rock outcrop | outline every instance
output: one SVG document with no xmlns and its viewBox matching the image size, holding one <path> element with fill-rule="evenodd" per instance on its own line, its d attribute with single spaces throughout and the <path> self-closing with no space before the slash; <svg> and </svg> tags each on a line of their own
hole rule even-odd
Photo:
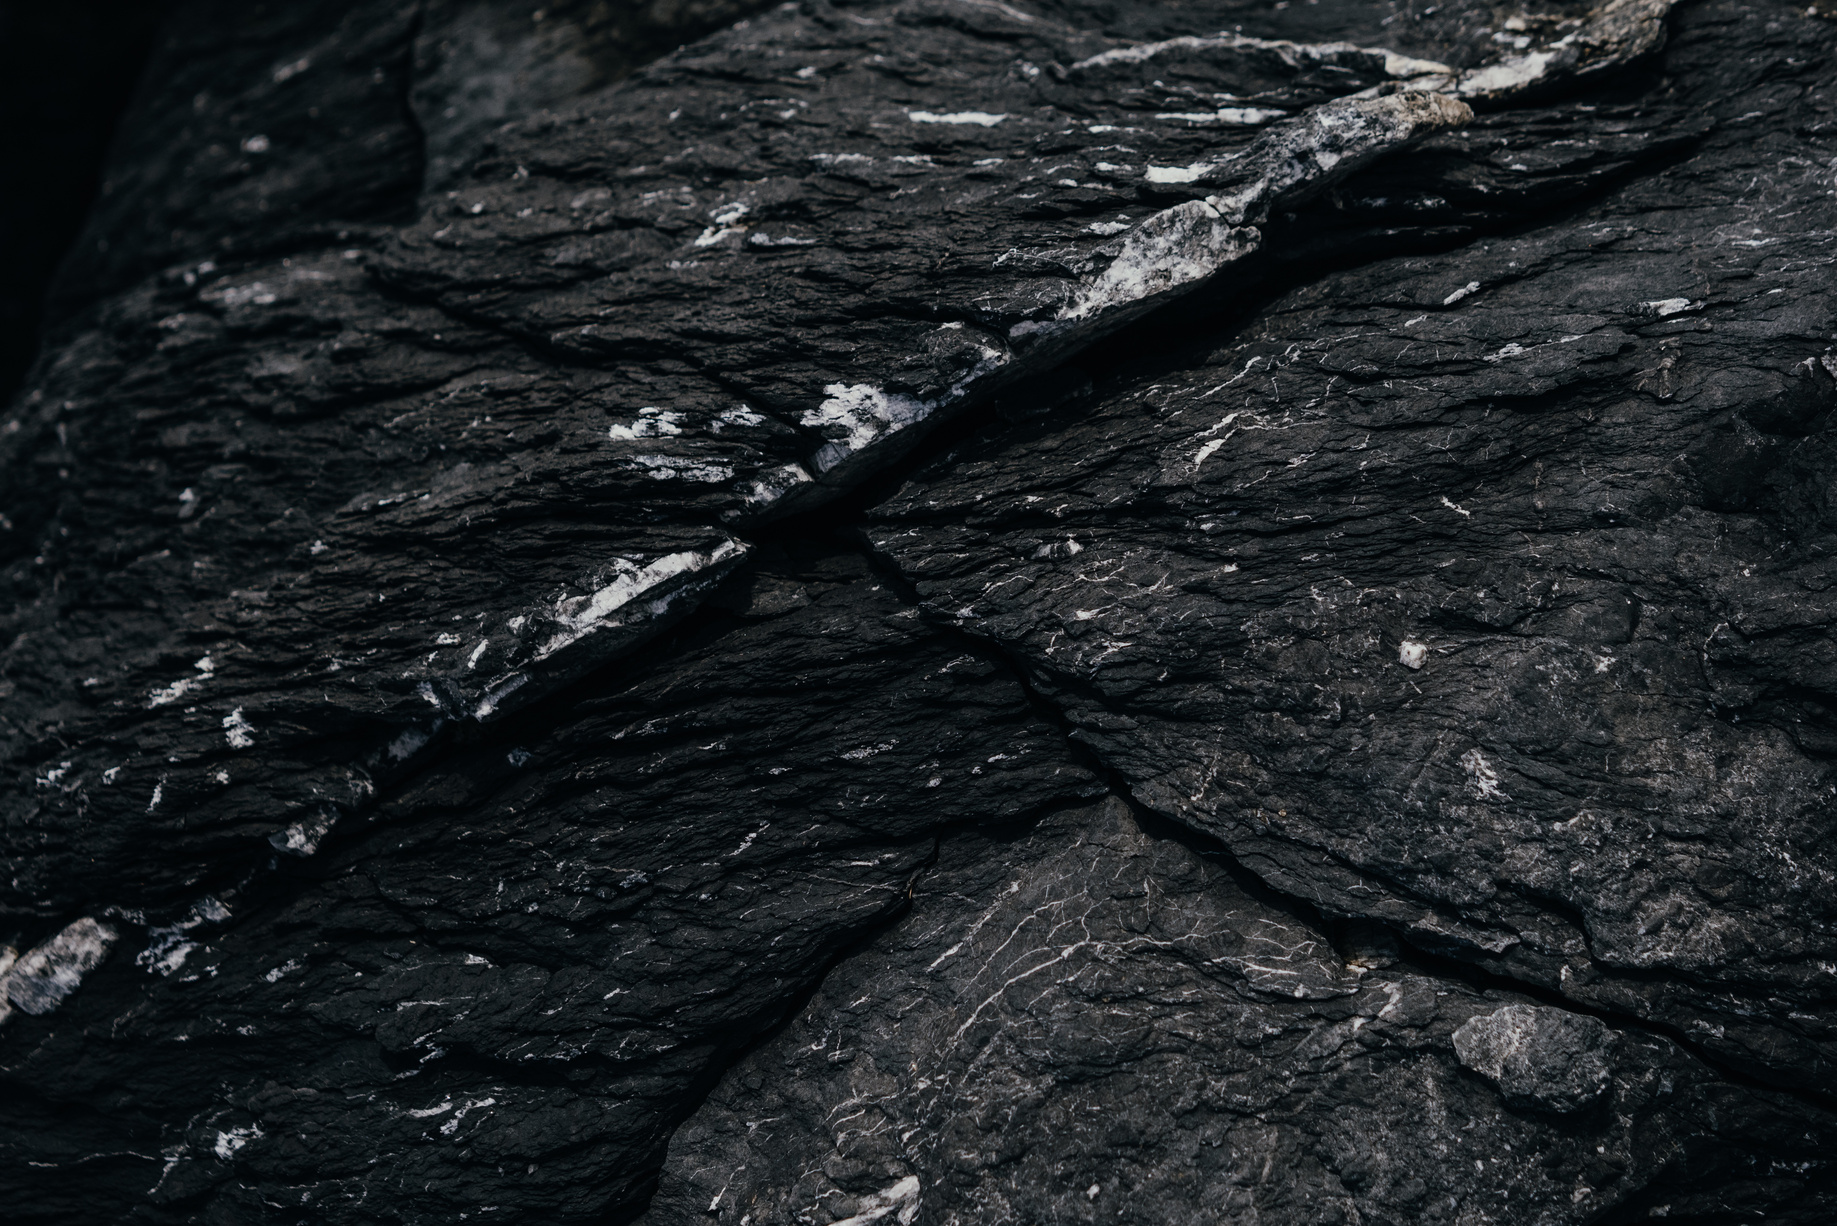
<svg viewBox="0 0 1837 1226">
<path fill-rule="evenodd" d="M 172 18 L 51 305 L 60 319 L 0 431 L 7 628 L 0 1141 L 9 1218 L 28 1222 L 985 1223 L 1004 1222 L 1515 1223 L 1827 1221 L 1837 1203 L 1837 657 L 1831 641 L 1837 403 L 1837 26 L 1817 8 L 1630 0 L 1560 9 L 967 0 L 515 6 L 484 0 L 235 6 L 196 0 Z"/>
</svg>

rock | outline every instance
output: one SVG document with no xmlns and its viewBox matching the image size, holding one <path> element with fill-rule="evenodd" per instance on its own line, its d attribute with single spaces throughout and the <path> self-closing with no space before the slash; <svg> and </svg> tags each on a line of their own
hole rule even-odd
<svg viewBox="0 0 1837 1226">
<path fill-rule="evenodd" d="M 1466 1022 L 1451 1037 L 1460 1062 L 1494 1082 L 1507 1097 L 1555 1112 L 1573 1112 L 1591 1105 L 1610 1085 L 1612 1033 L 1597 1019 L 1559 1009 L 1526 1005 L 1509 1005 Z"/>
<path fill-rule="evenodd" d="M 1273 295 L 1226 341 L 1196 331 L 1182 356 L 1118 364 L 1091 398 L 992 429 L 939 458 L 871 512 L 871 537 L 935 616 L 1009 652 L 1092 752 L 1126 778 L 1136 800 L 1217 836 L 1270 886 L 1336 914 L 1383 921 L 1421 944 L 1599 1009 L 1622 1010 L 1689 1035 L 1728 1062 L 1782 1086 L 1833 1087 L 1826 1016 L 1832 846 L 1821 817 L 1831 782 L 1818 731 L 1826 705 L 1798 696 L 1823 665 L 1825 517 L 1804 500 L 1821 479 L 1784 458 L 1822 453 L 1822 427 L 1784 425 L 1780 405 L 1837 406 L 1821 379 L 1829 289 L 1768 273 L 1773 248 L 1818 241 L 1771 205 L 1754 214 L 1762 247 L 1730 247 L 1711 290 L 1680 262 L 1739 179 L 1768 165 L 1738 118 L 1785 95 L 1758 77 L 1722 78 L 1725 23 L 1694 7 L 1678 16 L 1655 106 L 1737 107 L 1677 160 L 1514 237 L 1476 238 L 1447 251 L 1365 258 Z M 1427 176 L 1449 144 L 1380 167 L 1390 220 L 1411 159 Z M 1076 543 L 1076 557 L 1038 556 L 1045 540 Z M 1714 96 L 1671 92 L 1715 78 Z M 1325 208 L 1293 224 L 1326 227 Z"/>
<path fill-rule="evenodd" d="M 891 1205 L 886 1188 L 909 1188 L 918 1221 L 1453 1221 L 1453 1205 L 1493 1221 L 1594 1222 L 1642 1188 L 1728 1187 L 1765 1097 L 1736 1092 L 1670 1041 L 1632 1032 L 1619 1041 L 1598 1019 L 1524 1003 L 1505 1004 L 1420 965 L 1354 968 L 1343 963 L 1325 932 L 1236 882 L 1227 861 L 1168 826 L 1141 823 L 1116 802 L 1058 813 L 1013 836 L 954 839 L 916 887 L 912 914 L 837 967 L 795 1020 L 732 1066 L 698 1112 L 678 1130 L 645 1226 L 746 1219 L 761 1226 L 808 1221 L 860 1221 Z M 1612 1109 L 1558 1120 L 1520 1107 L 1572 1112 L 1603 1098 Z M 1462 1068 L 1478 1068 L 1511 1095 L 1506 1102 Z M 1735 1128 L 1710 1122 L 1725 1109 L 1746 1121 Z M 1604 1053 L 1620 1042 L 1629 1058 L 1610 1067 Z"/>
<path fill-rule="evenodd" d="M 929 0 L 642 6 L 344 2 L 237 9 L 194 0 L 174 13 L 57 291 L 44 355 L 0 425 L 0 571 L 10 592 L 0 702 L 0 908 L 9 963 L 0 1041 L 0 1198 L 25 1223 L 796 1221 L 927 1226 L 999 1220 L 1500 1223 L 1831 1218 L 1834 1043 L 1830 540 L 1832 24 L 1814 11 L 1701 0 L 1513 13 L 1491 7 Z"/>
<path fill-rule="evenodd" d="M 0 967 L 0 1021 L 4 1021 L 14 1006 L 32 1015 L 50 1013 L 81 984 L 83 977 L 102 962 L 119 934 L 111 927 L 86 917 L 74 922 L 44 944 L 16 957 L 8 948 L 5 967 Z"/>
</svg>

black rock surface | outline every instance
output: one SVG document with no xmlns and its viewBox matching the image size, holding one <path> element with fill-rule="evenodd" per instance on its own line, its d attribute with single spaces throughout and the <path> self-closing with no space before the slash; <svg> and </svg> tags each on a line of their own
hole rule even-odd
<svg viewBox="0 0 1837 1226">
<path fill-rule="evenodd" d="M 1831 645 L 1837 404 L 1837 26 L 1818 9 L 1700 0 L 1510 7 L 958 0 L 514 6 L 491 0 L 234 5 L 192 0 L 170 18 L 57 291 L 46 349 L 0 427 L 0 567 L 11 596 L 0 710 L 8 772 L 0 797 L 0 1201 L 18 1222 L 847 1224 L 1827 1222 L 1837 1202 L 1837 653 Z"/>
</svg>

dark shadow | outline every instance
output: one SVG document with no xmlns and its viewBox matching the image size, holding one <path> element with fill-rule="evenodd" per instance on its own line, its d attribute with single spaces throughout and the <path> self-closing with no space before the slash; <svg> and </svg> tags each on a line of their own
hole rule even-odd
<svg viewBox="0 0 1837 1226">
<path fill-rule="evenodd" d="M 54 4 L 0 0 L 0 403 L 11 399 L 36 355 L 45 293 L 56 267 L 76 237 L 96 195 L 107 147 L 144 65 L 157 30 L 176 0 L 75 0 Z"/>
</svg>

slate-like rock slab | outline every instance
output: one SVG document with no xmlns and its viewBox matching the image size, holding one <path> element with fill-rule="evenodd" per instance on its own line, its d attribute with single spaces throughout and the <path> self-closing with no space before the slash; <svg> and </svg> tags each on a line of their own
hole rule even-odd
<svg viewBox="0 0 1837 1226">
<path fill-rule="evenodd" d="M 625 6 L 335 0 L 251 7 L 192 0 L 170 24 L 54 297 L 45 354 L 0 423 L 0 753 L 0 1204 L 19 1222 L 635 1223 L 1374 1222 L 1828 1221 L 1836 1204 L 1832 648 L 1834 27 L 1818 8 L 1633 0 L 1525 11 L 1475 4 L 863 0 Z"/>
</svg>

